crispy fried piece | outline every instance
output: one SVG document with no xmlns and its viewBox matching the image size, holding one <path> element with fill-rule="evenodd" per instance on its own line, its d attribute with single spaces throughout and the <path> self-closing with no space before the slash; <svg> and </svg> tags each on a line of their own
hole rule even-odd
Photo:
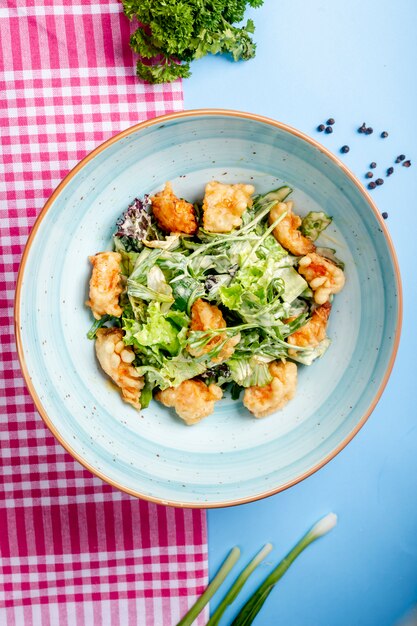
<svg viewBox="0 0 417 626">
<path fill-rule="evenodd" d="M 226 328 L 226 323 L 220 310 L 216 305 L 212 305 L 199 298 L 193 304 L 191 310 L 191 322 L 190 329 L 196 331 L 202 331 Z M 217 356 L 211 359 L 213 363 L 220 363 L 228 359 L 232 356 L 235 346 L 240 342 L 240 333 L 235 336 L 230 338 L 224 345 Z M 189 349 L 190 354 L 195 357 L 199 357 L 207 353 L 224 340 L 221 334 L 214 337 L 202 348 L 195 350 Z"/>
<path fill-rule="evenodd" d="M 280 217 L 285 211 L 287 214 L 277 225 L 274 229 L 273 233 L 278 242 L 287 250 L 291 253 L 297 256 L 306 254 L 315 250 L 315 246 L 313 242 L 302 234 L 298 229 L 302 222 L 301 218 L 292 212 L 293 201 L 277 203 L 271 210 L 269 216 L 269 223 L 270 225 Z"/>
<path fill-rule="evenodd" d="M 153 214 L 160 228 L 166 232 L 171 233 L 177 233 L 194 234 L 198 228 L 193 205 L 190 203 L 178 198 L 173 192 L 171 182 L 165 184 L 164 190 L 158 193 L 151 198 Z"/>
<path fill-rule="evenodd" d="M 338 293 L 343 289 L 345 282 L 345 277 L 343 271 L 329 260 L 313 252 L 300 259 L 298 267 L 298 271 L 307 281 L 314 294 L 314 299 L 317 304 L 323 304 L 328 301 L 330 295 Z"/>
<path fill-rule="evenodd" d="M 201 331 L 201 330 L 225 328 L 226 324 L 222 313 L 218 307 L 198 298 L 191 307 L 191 330 Z"/>
<path fill-rule="evenodd" d="M 249 184 L 224 184 L 214 181 L 206 184 L 203 205 L 203 225 L 205 230 L 217 233 L 228 232 L 235 228 L 240 226 L 242 222 L 241 216 L 248 207 L 252 206 L 252 201 L 251 196 L 255 190 L 254 186 Z"/>
<path fill-rule="evenodd" d="M 141 409 L 140 400 L 140 394 L 144 384 L 144 379 L 138 373 L 136 369 L 132 364 L 135 357 L 133 349 L 129 346 L 125 346 L 123 339 L 123 330 L 116 328 L 102 328 L 97 331 L 95 346 L 97 358 L 102 368 L 112 379 L 120 389 L 123 399 L 137 409 Z"/>
<path fill-rule="evenodd" d="M 108 314 L 118 317 L 122 315 L 122 310 L 118 303 L 119 296 L 122 291 L 120 272 L 121 255 L 117 252 L 102 252 L 88 258 L 93 266 L 90 282 L 89 299 L 86 303 L 92 310 L 95 319 L 100 319 L 103 315 Z"/>
<path fill-rule="evenodd" d="M 244 394 L 243 405 L 259 419 L 283 408 L 295 395 L 297 382 L 297 366 L 291 362 L 284 363 L 275 361 L 270 364 L 269 370 L 274 379 L 270 383 L 264 386 L 253 386 L 246 389 Z"/>
<path fill-rule="evenodd" d="M 197 423 L 214 411 L 215 402 L 221 399 L 223 394 L 221 388 L 214 384 L 207 386 L 201 381 L 195 380 L 183 381 L 178 387 L 159 391 L 154 397 L 167 407 L 173 407 L 180 418 L 184 420 L 187 425 L 192 425 Z"/>
<path fill-rule="evenodd" d="M 326 338 L 326 333 L 327 325 L 331 309 L 331 305 L 328 301 L 315 309 L 310 320 L 287 338 L 287 343 L 296 346 L 313 348 Z M 294 352 L 290 350 L 289 353 L 291 357 Z"/>
</svg>

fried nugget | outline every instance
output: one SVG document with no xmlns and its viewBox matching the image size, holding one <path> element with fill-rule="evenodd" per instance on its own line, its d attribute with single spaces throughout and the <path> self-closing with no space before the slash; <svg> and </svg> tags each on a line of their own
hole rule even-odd
<svg viewBox="0 0 417 626">
<path fill-rule="evenodd" d="M 178 198 L 173 192 L 171 182 L 165 184 L 164 190 L 156 194 L 151 198 L 153 214 L 160 228 L 166 232 L 171 233 L 175 233 L 194 234 L 197 230 L 198 226 L 193 205 L 190 203 Z"/>
<path fill-rule="evenodd" d="M 278 203 L 274 205 L 269 214 L 269 225 L 273 224 L 280 216 L 286 213 L 285 217 L 277 224 L 273 231 L 273 234 L 277 241 L 287 250 L 296 256 L 305 255 L 315 250 L 315 245 L 310 239 L 304 236 L 298 228 L 301 226 L 302 222 L 301 218 L 292 212 L 293 201 Z"/>
<path fill-rule="evenodd" d="M 173 407 L 180 418 L 184 420 L 187 425 L 192 425 L 197 423 L 214 411 L 215 402 L 221 399 L 223 394 L 219 386 L 212 384 L 207 387 L 202 381 L 194 380 L 185 380 L 177 387 L 159 391 L 154 397 L 167 407 Z"/>
<path fill-rule="evenodd" d="M 205 230 L 212 232 L 219 233 L 228 232 L 240 226 L 242 222 L 241 217 L 245 210 L 252 205 L 252 201 L 251 197 L 255 190 L 254 186 L 249 184 L 223 184 L 215 181 L 211 181 L 206 185 L 203 203 L 203 226 Z"/>
<path fill-rule="evenodd" d="M 110 376 L 119 388 L 123 399 L 137 409 L 141 409 L 140 400 L 140 394 L 144 384 L 144 379 L 138 373 L 136 369 L 132 364 L 135 357 L 133 349 L 129 346 L 125 346 L 123 339 L 123 331 L 118 328 L 102 328 L 97 331 L 95 346 L 97 359 L 105 373 Z"/>
<path fill-rule="evenodd" d="M 258 418 L 262 418 L 274 412 L 282 409 L 295 395 L 297 382 L 297 366 L 292 362 L 283 363 L 274 361 L 269 366 L 269 370 L 273 378 L 271 382 L 264 386 L 253 386 L 246 389 L 244 395 L 243 402 L 244 406 Z"/>
<path fill-rule="evenodd" d="M 222 313 L 218 307 L 198 298 L 191 307 L 191 320 L 190 329 L 193 331 L 202 331 L 226 328 L 226 324 Z M 229 359 L 232 355 L 236 346 L 240 340 L 240 332 L 237 335 L 227 340 L 216 357 L 211 359 L 213 363 L 220 363 Z M 218 334 L 211 339 L 203 348 L 193 349 L 189 349 L 190 354 L 195 357 L 199 357 L 207 353 L 224 340 L 223 334 Z"/>
<path fill-rule="evenodd" d="M 119 305 L 119 296 L 122 290 L 120 271 L 121 255 L 117 252 L 102 252 L 88 258 L 93 266 L 90 282 L 89 299 L 86 303 L 92 310 L 95 319 L 99 319 L 106 314 L 112 315 L 117 317 L 121 316 L 123 311 Z"/>
<path fill-rule="evenodd" d="M 307 348 L 316 348 L 326 337 L 326 331 L 331 309 L 331 304 L 327 302 L 315 309 L 310 319 L 296 331 L 287 337 L 287 343 L 291 345 Z M 297 352 L 289 350 L 289 355 L 292 356 Z"/>
<path fill-rule="evenodd" d="M 345 282 L 345 278 L 343 270 L 335 265 L 333 262 L 313 252 L 308 254 L 300 259 L 298 266 L 298 271 L 307 281 L 314 294 L 314 301 L 320 305 L 328 301 L 330 296 L 338 293 L 343 289 Z"/>
</svg>

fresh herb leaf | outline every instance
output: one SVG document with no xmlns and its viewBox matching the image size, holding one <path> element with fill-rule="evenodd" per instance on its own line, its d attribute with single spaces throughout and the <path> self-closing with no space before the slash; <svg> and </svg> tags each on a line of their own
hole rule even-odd
<svg viewBox="0 0 417 626">
<path fill-rule="evenodd" d="M 226 383 L 230 382 L 231 378 L 231 372 L 230 368 L 227 363 L 223 363 L 209 368 L 199 376 L 208 385 L 212 383 L 215 383 L 220 386 L 224 385 Z"/>
<path fill-rule="evenodd" d="M 119 252 L 121 256 L 121 273 L 127 277 L 133 272 L 139 253 L 133 249 L 136 248 L 136 243 L 132 240 L 126 237 L 121 238 L 117 237 L 113 237 L 115 251 Z"/>
<path fill-rule="evenodd" d="M 251 59 L 255 54 L 256 46 L 251 36 L 254 31 L 254 22 L 249 19 L 244 26 L 234 26 L 235 23 L 242 22 L 247 5 L 256 8 L 263 4 L 263 0 L 122 0 L 125 15 L 131 20 L 136 17 L 141 25 L 132 35 L 130 39 L 131 48 L 140 56 L 137 62 L 137 75 L 143 80 L 153 83 L 162 83 L 188 77 L 190 73 L 190 62 L 209 54 L 225 53 L 230 55 L 234 61 Z"/>
</svg>

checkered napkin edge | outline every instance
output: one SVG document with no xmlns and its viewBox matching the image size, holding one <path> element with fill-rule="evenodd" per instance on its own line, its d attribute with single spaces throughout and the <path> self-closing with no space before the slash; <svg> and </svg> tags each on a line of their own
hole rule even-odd
<svg viewBox="0 0 417 626">
<path fill-rule="evenodd" d="M 0 623 L 10 625 L 130 625 L 162 626 L 175 624 L 207 583 L 207 542 L 205 512 L 167 508 L 131 498 L 92 476 L 61 448 L 37 414 L 21 376 L 14 343 L 13 310 L 15 283 L 22 251 L 36 216 L 57 184 L 80 159 L 108 137 L 144 119 L 183 108 L 181 83 L 152 86 L 141 83 L 134 74 L 134 59 L 129 48 L 130 25 L 121 12 L 121 4 L 107 0 L 46 0 L 0 1 L 0 284 L 1 296 L 0 415 L 1 468 L 0 519 Z M 197 623 L 204 624 L 208 615 L 203 615 Z"/>
</svg>

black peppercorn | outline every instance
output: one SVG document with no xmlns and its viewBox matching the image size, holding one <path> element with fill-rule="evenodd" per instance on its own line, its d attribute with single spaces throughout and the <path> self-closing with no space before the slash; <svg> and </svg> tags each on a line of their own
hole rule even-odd
<svg viewBox="0 0 417 626">
<path fill-rule="evenodd" d="M 386 138 L 388 137 L 388 133 L 387 131 L 383 131 L 381 134 L 381 138 Z"/>
<path fill-rule="evenodd" d="M 371 189 L 375 189 L 376 185 L 377 184 L 373 181 L 372 181 L 368 184 L 368 188 Z"/>
<path fill-rule="evenodd" d="M 340 151 L 345 154 L 349 152 L 350 149 L 348 145 L 343 145 L 345 146 L 342 146 Z"/>
<path fill-rule="evenodd" d="M 387 176 L 389 176 L 393 174 L 394 170 L 394 168 L 393 167 L 389 167 L 387 170 Z"/>
<path fill-rule="evenodd" d="M 325 132 L 328 134 L 331 134 L 333 131 L 332 125 L 331 127 L 330 125 L 325 128 Z"/>
<path fill-rule="evenodd" d="M 370 171 L 369 171 L 365 174 L 366 178 L 369 178 L 367 179 L 372 178 L 373 178 L 373 173 Z"/>
<path fill-rule="evenodd" d="M 358 128 L 358 132 L 361 133 L 365 133 L 366 131 L 366 123 L 364 122 L 361 127 Z"/>
<path fill-rule="evenodd" d="M 411 161 L 409 160 L 405 161 L 401 164 L 405 167 L 409 168 L 411 165 Z"/>
<path fill-rule="evenodd" d="M 384 183 L 383 179 L 379 178 L 377 180 L 376 178 L 375 184 L 379 186 L 384 184 Z"/>
<path fill-rule="evenodd" d="M 395 161 L 396 163 L 400 163 L 400 162 L 404 161 L 405 157 L 406 156 L 402 154 L 398 156 L 397 157 Z"/>
<path fill-rule="evenodd" d="M 370 167 L 371 169 L 375 169 L 377 167 L 377 163 L 375 162 L 371 162 Z"/>
<path fill-rule="evenodd" d="M 383 219 L 387 219 L 388 218 L 388 214 L 387 212 L 383 212 L 382 215 Z"/>
<path fill-rule="evenodd" d="M 373 133 L 373 129 L 372 127 L 368 127 L 367 129 L 366 127 L 365 134 L 369 135 Z"/>
<path fill-rule="evenodd" d="M 335 124 L 335 120 L 333 118 L 329 118 L 326 123 L 328 125 L 333 125 Z"/>
<path fill-rule="evenodd" d="M 325 130 L 325 126 L 324 124 L 320 124 L 317 128 L 317 131 L 320 132 L 324 131 Z"/>
</svg>

